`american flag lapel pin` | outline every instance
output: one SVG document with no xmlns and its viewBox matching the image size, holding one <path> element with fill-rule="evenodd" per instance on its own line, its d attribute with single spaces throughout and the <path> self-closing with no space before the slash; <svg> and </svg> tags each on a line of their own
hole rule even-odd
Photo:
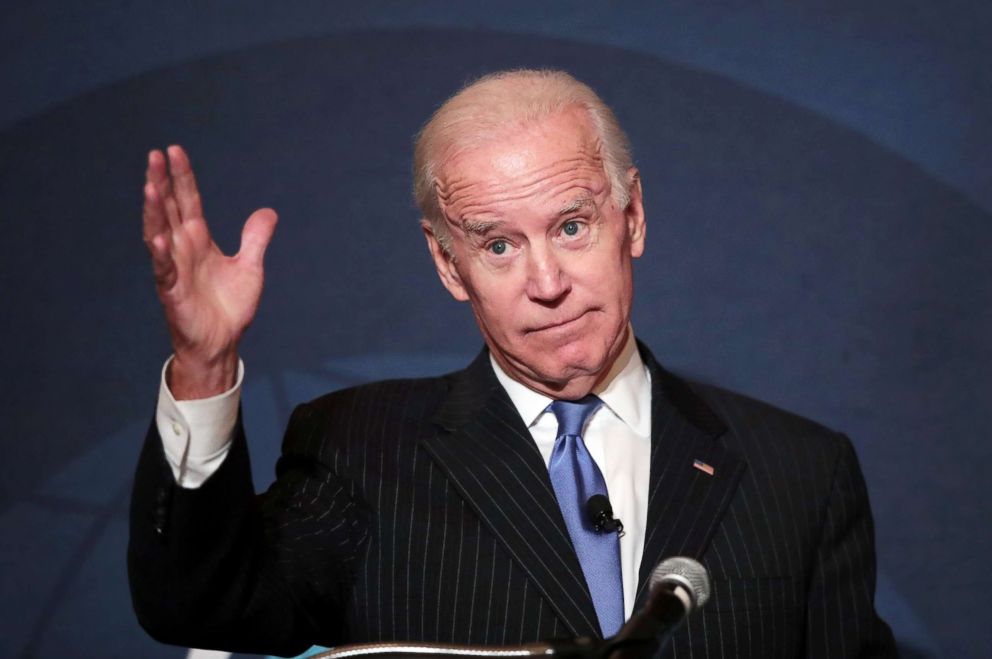
<svg viewBox="0 0 992 659">
<path fill-rule="evenodd" d="M 710 476 L 714 476 L 715 472 L 713 467 L 707 463 L 697 459 L 693 460 L 693 467 L 698 470 Z"/>
</svg>

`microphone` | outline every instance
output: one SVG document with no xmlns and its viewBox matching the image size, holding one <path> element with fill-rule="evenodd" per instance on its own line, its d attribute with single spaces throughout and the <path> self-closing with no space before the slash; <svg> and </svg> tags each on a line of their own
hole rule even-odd
<svg viewBox="0 0 992 659">
<path fill-rule="evenodd" d="M 600 533 L 617 531 L 619 537 L 623 535 L 623 525 L 621 521 L 613 517 L 613 512 L 612 507 L 607 497 L 602 494 L 595 494 L 587 500 L 586 509 L 586 513 L 596 532 Z"/>
<path fill-rule="evenodd" d="M 686 557 L 671 557 L 658 564 L 649 578 L 649 592 L 644 607 L 636 613 L 631 618 L 612 639 L 600 656 L 615 659 L 640 659 L 651 656 L 665 647 L 675 631 L 689 614 L 701 607 L 708 601 L 711 591 L 707 569 L 693 559 Z"/>
</svg>

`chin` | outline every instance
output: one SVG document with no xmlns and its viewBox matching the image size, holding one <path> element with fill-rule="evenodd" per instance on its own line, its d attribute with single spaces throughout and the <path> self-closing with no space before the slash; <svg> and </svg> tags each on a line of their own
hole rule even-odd
<svg viewBox="0 0 992 659">
<path fill-rule="evenodd" d="M 621 346 L 613 333 L 611 324 L 608 331 L 600 318 L 593 317 L 588 324 L 567 331 L 547 332 L 540 335 L 521 333 L 514 336 L 504 336 L 502 341 L 494 341 L 492 336 L 486 335 L 490 349 L 495 352 L 509 374 L 517 373 L 516 379 L 522 379 L 530 382 L 530 386 L 570 398 L 580 397 L 589 391 L 594 383 L 611 365 L 610 359 Z M 518 350 L 499 350 L 502 344 Z M 626 324 L 622 324 L 621 337 L 626 330 Z"/>
<path fill-rule="evenodd" d="M 597 376 L 607 365 L 607 352 L 599 346 L 592 346 L 582 342 L 576 342 L 542 352 L 537 356 L 541 359 L 541 371 L 548 376 L 546 380 L 565 385 L 569 382 L 578 378 Z"/>
<path fill-rule="evenodd" d="M 605 332 L 599 327 L 600 331 L 586 331 L 565 341 L 556 344 L 544 346 L 539 352 L 548 356 L 555 361 L 578 372 L 589 374 L 608 367 L 611 354 L 622 346 L 623 331 L 617 335 Z"/>
</svg>

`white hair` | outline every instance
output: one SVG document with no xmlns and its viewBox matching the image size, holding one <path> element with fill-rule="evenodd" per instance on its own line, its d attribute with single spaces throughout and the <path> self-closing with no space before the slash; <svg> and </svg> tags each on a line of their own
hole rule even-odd
<svg viewBox="0 0 992 659">
<path fill-rule="evenodd" d="M 480 144 L 495 137 L 510 126 L 523 126 L 571 108 L 580 108 L 586 112 L 599 139 L 600 155 L 613 198 L 620 208 L 626 208 L 630 200 L 631 181 L 627 172 L 633 165 L 629 141 L 611 109 L 590 87 L 563 71 L 519 69 L 488 74 L 467 85 L 438 108 L 419 132 L 415 140 L 413 170 L 414 198 L 423 216 L 430 224 L 434 235 L 446 253 L 450 253 L 450 234 L 437 197 L 437 178 L 445 160 L 456 151 Z"/>
</svg>

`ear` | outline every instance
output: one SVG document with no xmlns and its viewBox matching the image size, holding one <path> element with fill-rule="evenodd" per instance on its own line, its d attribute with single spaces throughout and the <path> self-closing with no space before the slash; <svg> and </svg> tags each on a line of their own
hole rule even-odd
<svg viewBox="0 0 992 659">
<path fill-rule="evenodd" d="M 638 258 L 643 254 L 646 234 L 646 225 L 641 182 L 639 172 L 636 167 L 630 167 L 627 172 L 629 182 L 630 199 L 624 213 L 630 244 L 631 258 Z"/>
<path fill-rule="evenodd" d="M 442 283 L 452 296 L 459 301 L 468 301 L 469 297 L 455 266 L 454 257 L 446 252 L 435 235 L 431 222 L 426 219 L 421 219 L 421 226 L 427 241 L 428 247 L 435 265 L 437 272 Z"/>
</svg>

